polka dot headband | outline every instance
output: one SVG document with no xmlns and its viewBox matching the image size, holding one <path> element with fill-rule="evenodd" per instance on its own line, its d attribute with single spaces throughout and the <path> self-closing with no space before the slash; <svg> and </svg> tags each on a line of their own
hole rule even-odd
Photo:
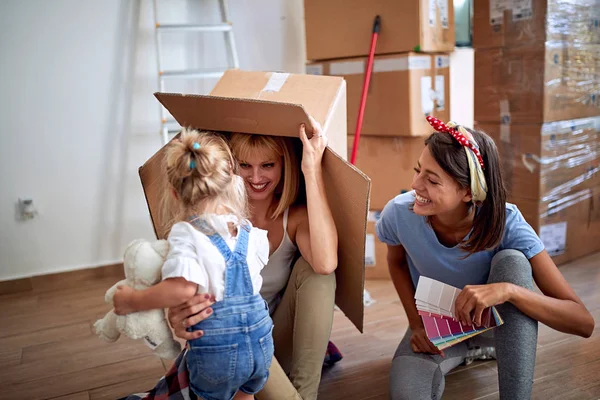
<svg viewBox="0 0 600 400">
<path fill-rule="evenodd" d="M 484 201 L 487 195 L 487 185 L 483 171 L 485 166 L 478 146 L 471 134 L 463 127 L 458 125 L 453 122 L 446 124 L 434 117 L 428 116 L 426 119 L 433 128 L 438 132 L 448 133 L 460 144 L 464 146 L 469 166 L 469 170 L 471 179 L 471 193 L 473 198 L 473 202 L 477 205 Z"/>
<path fill-rule="evenodd" d="M 429 116 L 426 118 L 429 123 L 436 131 L 440 132 L 444 132 L 449 134 L 455 138 L 461 145 L 466 147 L 470 149 L 475 155 L 482 169 L 485 169 L 483 159 L 480 153 L 477 145 L 475 144 L 473 139 L 469 140 L 459 129 L 454 126 L 449 126 L 444 123 L 440 120 L 433 117 Z"/>
</svg>

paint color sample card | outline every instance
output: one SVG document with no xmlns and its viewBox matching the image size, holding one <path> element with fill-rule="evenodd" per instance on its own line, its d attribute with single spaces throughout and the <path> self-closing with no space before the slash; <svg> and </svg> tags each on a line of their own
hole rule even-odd
<svg viewBox="0 0 600 400">
<path fill-rule="evenodd" d="M 503 322 L 495 307 L 491 307 L 485 310 L 482 315 L 482 323 L 480 327 L 462 324 L 454 318 L 454 312 L 455 300 L 462 290 L 429 278 L 421 276 L 418 283 L 415 294 L 416 305 L 425 327 L 429 339 L 437 348 L 441 350 L 468 339 L 502 324 Z"/>
</svg>

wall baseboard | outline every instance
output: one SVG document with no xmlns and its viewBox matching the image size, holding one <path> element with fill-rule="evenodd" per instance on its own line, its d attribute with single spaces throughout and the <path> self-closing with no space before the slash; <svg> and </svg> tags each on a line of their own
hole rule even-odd
<svg viewBox="0 0 600 400">
<path fill-rule="evenodd" d="M 79 284 L 105 278 L 114 278 L 115 283 L 119 280 L 124 279 L 124 272 L 122 263 L 108 265 L 67 272 L 63 272 L 18 279 L 4 281 L 0 281 L 0 295 L 12 294 L 29 292 L 33 293 L 37 293 L 67 288 Z"/>
</svg>

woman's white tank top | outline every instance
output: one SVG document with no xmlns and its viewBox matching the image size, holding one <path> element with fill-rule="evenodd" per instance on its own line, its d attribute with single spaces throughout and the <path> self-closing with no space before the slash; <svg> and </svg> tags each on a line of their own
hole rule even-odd
<svg viewBox="0 0 600 400">
<path fill-rule="evenodd" d="M 263 269 L 261 273 L 263 280 L 263 284 L 260 292 L 262 296 L 267 302 L 269 307 L 271 315 L 279 303 L 280 297 L 280 293 L 288 282 L 292 270 L 292 266 L 297 250 L 296 245 L 290 240 L 287 229 L 289 207 L 284 211 L 283 220 L 283 230 L 284 232 L 282 240 L 278 248 L 270 255 L 268 263 Z"/>
</svg>

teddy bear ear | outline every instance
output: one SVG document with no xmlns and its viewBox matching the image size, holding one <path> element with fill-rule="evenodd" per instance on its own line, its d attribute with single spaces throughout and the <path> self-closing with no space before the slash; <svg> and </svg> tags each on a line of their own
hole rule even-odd
<svg viewBox="0 0 600 400">
<path fill-rule="evenodd" d="M 128 244 L 125 250 L 125 252 L 127 252 L 134 248 L 139 246 L 139 245 L 144 243 L 146 241 L 143 239 L 135 239 Z"/>
<path fill-rule="evenodd" d="M 168 254 L 169 250 L 169 244 L 167 240 L 157 240 L 152 244 L 152 248 L 163 258 L 166 258 Z"/>
</svg>

